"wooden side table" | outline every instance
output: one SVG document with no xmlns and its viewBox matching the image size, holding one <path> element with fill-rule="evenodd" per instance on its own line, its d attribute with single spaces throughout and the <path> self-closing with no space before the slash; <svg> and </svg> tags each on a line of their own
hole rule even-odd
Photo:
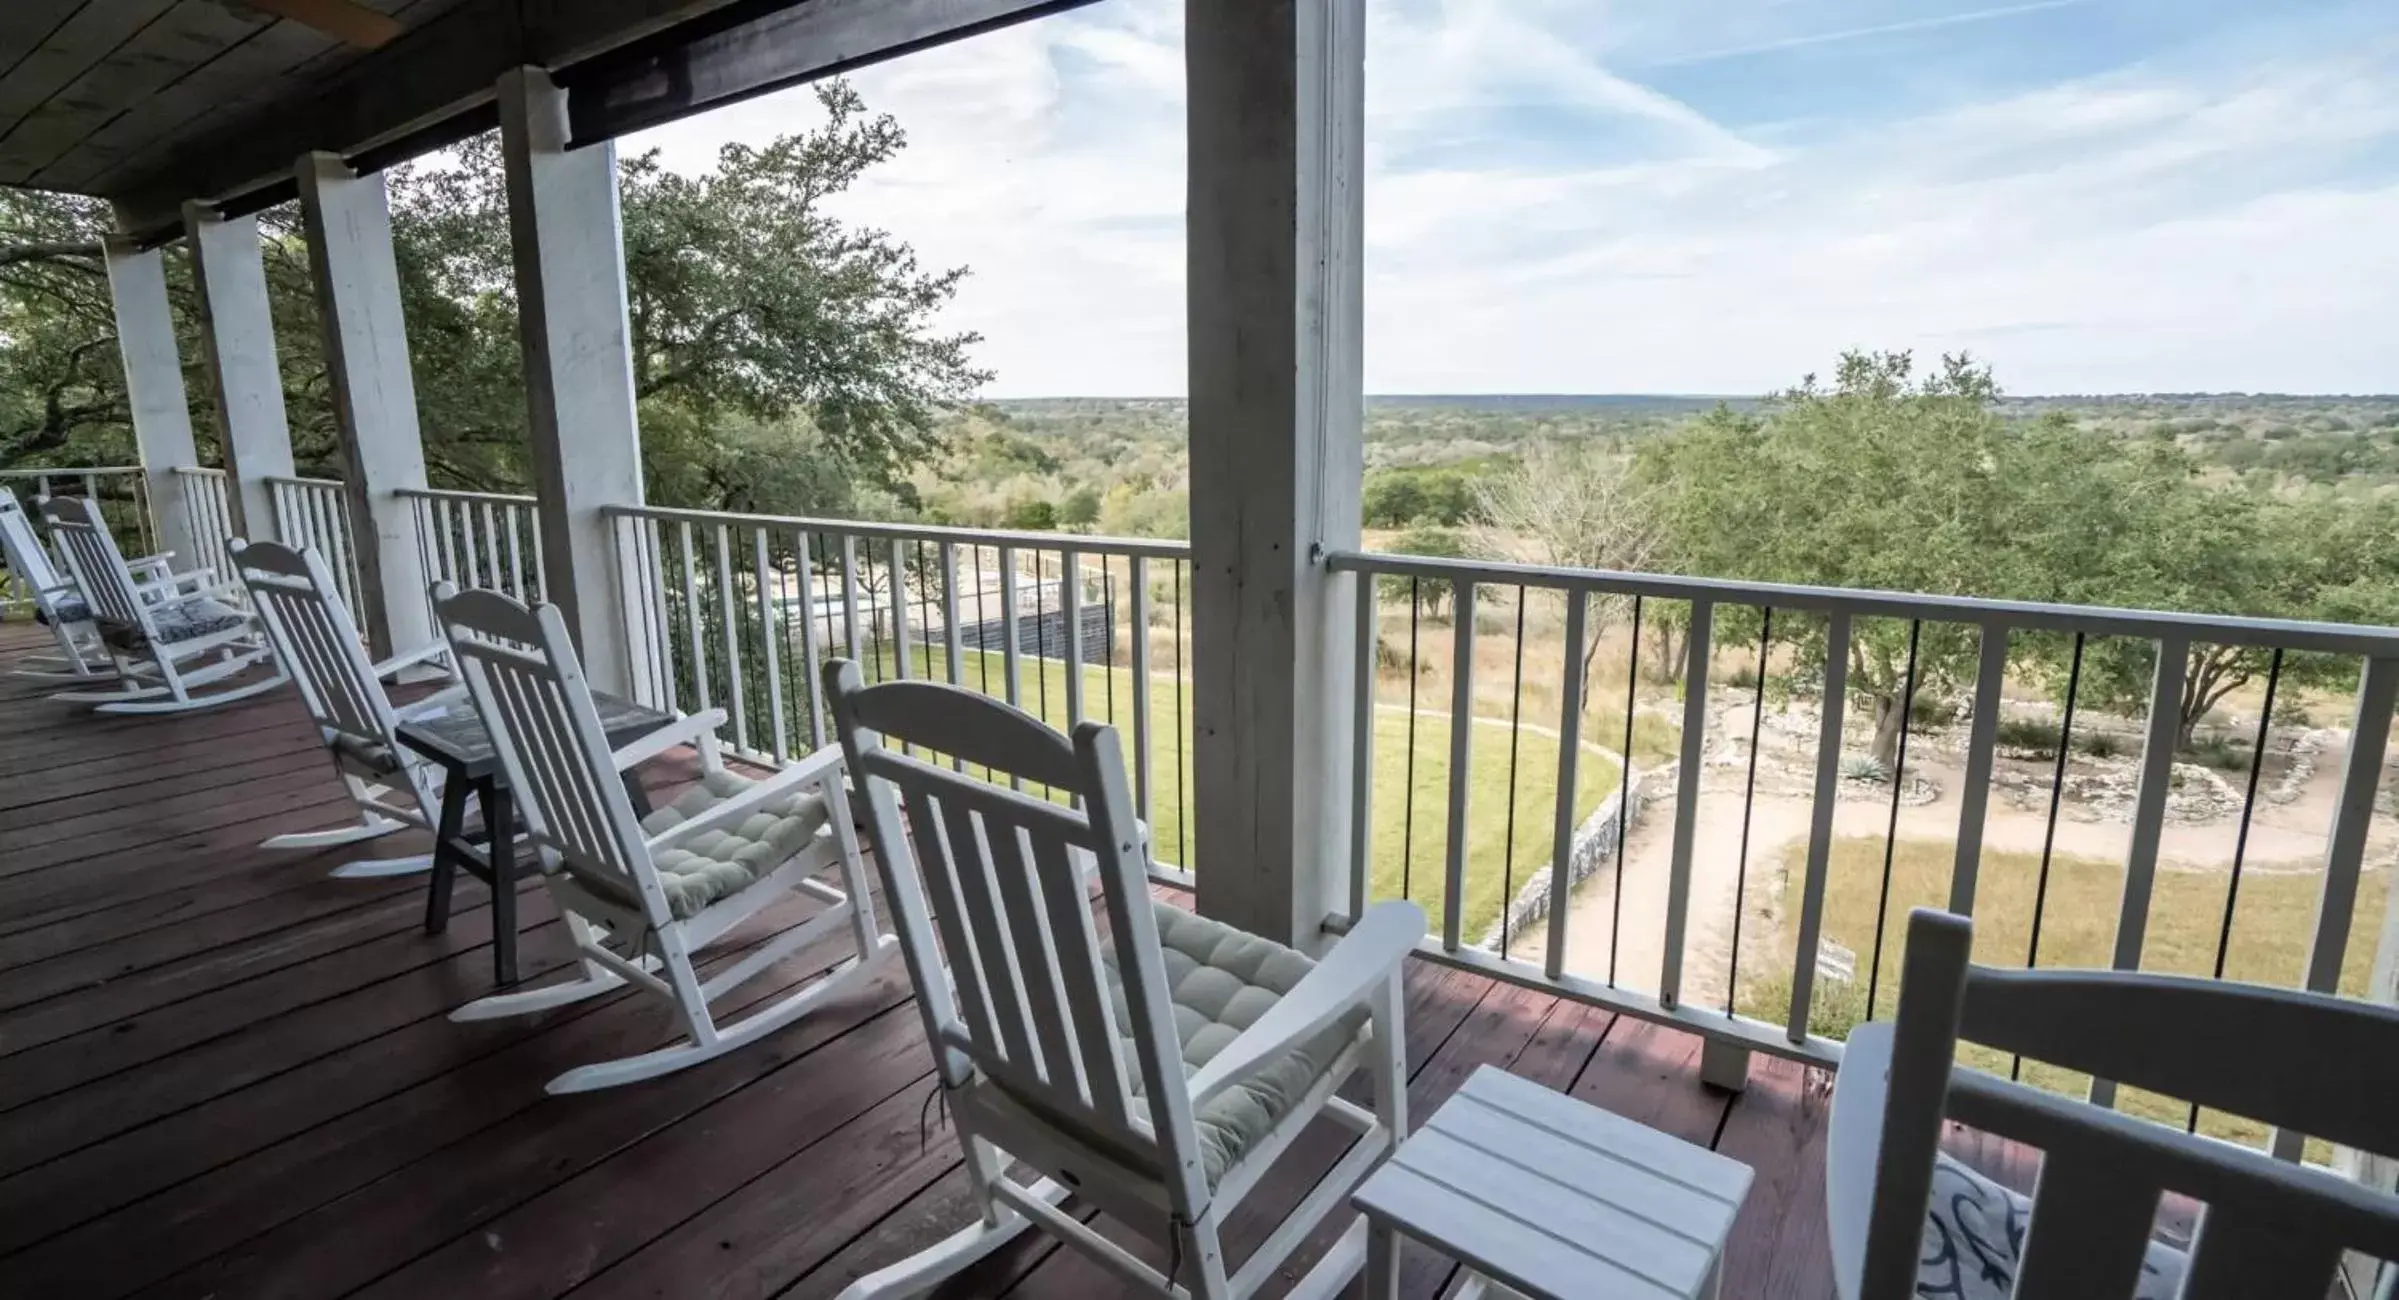
<svg viewBox="0 0 2399 1300">
<path fill-rule="evenodd" d="M 443 710 L 415 717 L 397 727 L 399 742 L 445 769 L 445 781 L 430 876 L 425 928 L 428 934 L 446 929 L 456 871 L 463 869 L 484 882 L 492 891 L 495 983 L 503 987 L 517 982 L 515 881 L 522 872 L 511 845 L 515 820 L 505 773 L 488 734 L 470 701 L 461 700 Z M 675 720 L 670 714 L 600 692 L 592 693 L 610 748 L 619 748 Z M 622 778 L 638 815 L 649 812 L 646 794 L 635 773 L 627 771 Z M 484 825 L 480 836 L 468 834 L 464 818 L 469 794 L 478 800 Z"/>
<path fill-rule="evenodd" d="M 1455 1295 L 1479 1296 L 1491 1282 L 1539 1300 L 1605 1297 L 1615 1300 L 1690 1300 L 1717 1295 L 1722 1250 L 1754 1171 L 1736 1161 L 1485 1065 L 1355 1191 L 1353 1201 L 1368 1220 L 1367 1291 L 1370 1300 L 1394 1294 L 1396 1234 L 1405 1234 L 1458 1259 L 1470 1274 Z"/>
</svg>

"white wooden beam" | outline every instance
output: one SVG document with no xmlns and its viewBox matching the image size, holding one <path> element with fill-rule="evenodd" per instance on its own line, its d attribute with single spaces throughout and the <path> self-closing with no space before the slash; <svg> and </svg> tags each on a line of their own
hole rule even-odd
<svg viewBox="0 0 2399 1300">
<path fill-rule="evenodd" d="M 164 272 L 162 250 L 143 250 L 131 237 L 111 235 L 104 242 L 105 261 L 136 442 L 145 476 L 145 489 L 158 548 L 175 553 L 180 568 L 200 563 L 177 470 L 199 465 Z"/>
<path fill-rule="evenodd" d="M 358 176 L 336 155 L 315 152 L 299 159 L 296 172 L 342 453 L 347 467 L 345 501 L 360 572 L 358 619 L 379 659 L 433 640 L 416 509 L 396 491 L 426 487 L 426 474 L 385 187 L 381 172 Z"/>
<path fill-rule="evenodd" d="M 503 74 L 498 90 L 539 527 L 543 546 L 545 595 L 562 608 L 590 680 L 601 688 L 651 699 L 636 676 L 648 658 L 631 644 L 642 631 L 625 620 L 640 618 L 635 575 L 623 570 L 604 508 L 644 502 L 614 144 L 568 151 L 565 95 L 541 69 L 525 67 Z"/>
<path fill-rule="evenodd" d="M 1353 656 L 1346 652 L 1354 578 L 1333 579 L 1321 562 L 1324 551 L 1358 545 L 1361 479 L 1363 0 L 1268 0 L 1236 5 L 1187 0 L 1188 322 L 1194 618 L 1195 777 L 1200 830 L 1196 871 L 1199 909 L 1264 935 L 1314 947 L 1323 918 L 1346 900 Z"/>
<path fill-rule="evenodd" d="M 200 319 L 200 335 L 217 411 L 234 533 L 245 538 L 274 539 L 277 535 L 269 478 L 294 474 L 285 402 L 256 216 L 225 219 L 203 204 L 184 206 L 185 233 L 192 255 Z"/>
</svg>

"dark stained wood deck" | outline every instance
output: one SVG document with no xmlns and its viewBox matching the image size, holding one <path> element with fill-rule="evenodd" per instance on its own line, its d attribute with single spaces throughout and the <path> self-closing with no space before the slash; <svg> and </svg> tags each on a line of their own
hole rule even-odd
<svg viewBox="0 0 2399 1300">
<path fill-rule="evenodd" d="M 850 1279 L 950 1232 L 967 1218 L 957 1146 L 927 1111 L 931 1068 L 898 962 L 867 989 L 764 1044 L 659 1081 L 563 1099 L 545 1096 L 543 1082 L 568 1066 L 648 1048 L 668 1036 L 658 1005 L 620 996 L 534 1018 L 462 1026 L 444 1014 L 489 987 L 489 910 L 478 884 L 461 881 L 457 919 L 438 937 L 422 931 L 422 878 L 336 882 L 325 875 L 341 858 L 419 851 L 403 837 L 315 854 L 261 852 L 266 836 L 341 823 L 349 804 L 288 694 L 176 719 L 107 719 L 48 701 L 24 680 L 0 677 L 0 1296 L 834 1296 Z M 1829 1076 L 1762 1058 L 1738 1098 L 1700 1085 L 1696 1037 L 1420 962 L 1407 978 L 1412 1103 L 1420 1117 L 1487 1062 L 1749 1162 L 1759 1174 L 1729 1250 L 1726 1296 L 1829 1297 L 1821 1180 Z M 1031 1234 L 951 1289 L 958 1296 L 1082 1297 L 1123 1291 L 1078 1255 Z M 1229 1231 L 1238 1258 L 1339 1154 L 1328 1134 L 1314 1133 Z M 564 946 L 548 899 L 534 888 L 522 895 L 525 979 L 561 966 Z M 747 990 L 757 1000 L 817 977 L 843 954 L 838 945 L 792 958 Z M 1433 1296 L 1450 1265 L 1420 1250 L 1407 1258 L 1407 1295 Z M 0 672 L 39 630 L 0 624 Z M 667 763 L 651 779 L 669 786 L 683 774 Z"/>
</svg>

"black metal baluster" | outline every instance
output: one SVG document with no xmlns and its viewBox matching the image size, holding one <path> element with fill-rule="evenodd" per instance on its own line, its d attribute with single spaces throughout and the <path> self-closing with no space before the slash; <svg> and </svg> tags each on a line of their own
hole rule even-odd
<svg viewBox="0 0 2399 1300">
<path fill-rule="evenodd" d="M 1911 620 L 1903 694 L 1900 704 L 1900 728 L 1894 770 L 1891 774 L 1892 792 L 1886 831 L 1885 859 L 1883 864 L 1869 977 L 1868 1017 L 1872 1017 L 1879 983 L 1879 961 L 1883 950 L 1896 843 L 1896 829 L 1904 786 L 1904 776 L 1908 744 L 1911 731 L 1913 701 L 1916 689 L 1921 619 Z"/>
<path fill-rule="evenodd" d="M 1737 972 L 1742 918 L 1745 902 L 1746 863 L 1749 845 L 1769 653 L 1771 645 L 1771 606 L 1762 606 L 1762 631 L 1756 670 L 1756 691 L 1736 871 L 1736 896 L 1729 949 L 1725 1012 L 1728 1017 L 1735 1015 L 1734 991 L 1738 986 Z"/>
<path fill-rule="evenodd" d="M 1410 688 L 1407 721 L 1407 744 L 1403 782 L 1403 899 L 1412 899 L 1412 843 L 1414 824 L 1414 774 L 1416 747 L 1419 663 L 1420 579 L 1412 574 L 1409 580 L 1411 613 L 1410 618 L 1409 667 Z"/>
<path fill-rule="evenodd" d="M 2036 882 L 2036 892 L 2028 942 L 2027 969 L 2036 968 L 2057 822 L 2061 811 L 2063 787 L 2085 646 L 2085 635 L 2078 632 L 2075 637 L 2070 663 L 2068 687 L 2062 711 L 2061 727 L 2053 765 L 2052 788 Z M 2011 1062 L 2011 1080 L 2021 1078 L 2022 1057 L 2017 1055 Z"/>
</svg>

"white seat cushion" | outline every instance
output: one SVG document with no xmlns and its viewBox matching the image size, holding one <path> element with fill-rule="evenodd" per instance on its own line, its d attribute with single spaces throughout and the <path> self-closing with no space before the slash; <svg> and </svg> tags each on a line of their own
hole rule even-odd
<svg viewBox="0 0 2399 1300">
<path fill-rule="evenodd" d="M 730 824 L 706 831 L 659 852 L 653 860 L 674 918 L 687 918 L 769 875 L 809 845 L 819 829 L 830 823 L 825 800 L 813 789 L 795 789 L 761 804 Z M 650 813 L 642 822 L 644 832 L 652 837 L 680 824 L 699 818 L 753 787 L 754 781 L 727 771 L 710 772 L 671 803 Z"/>
<path fill-rule="evenodd" d="M 237 628 L 247 622 L 248 614 L 211 598 L 202 597 L 176 603 L 153 606 L 147 613 L 159 644 L 174 644 Z M 147 642 L 139 624 L 107 621 L 101 624 L 102 637 L 112 646 L 130 652 L 139 652 Z"/>
<path fill-rule="evenodd" d="M 2030 1200 L 1943 1154 L 1936 1159 L 1931 1198 L 1917 1276 L 1916 1295 L 1947 1300 L 2009 1300 L 2029 1225 Z M 2187 1256 L 2172 1246 L 2154 1239 L 2147 1248 L 2134 1300 L 2170 1300 L 2179 1293 Z"/>
<path fill-rule="evenodd" d="M 1162 902 L 1153 901 L 1166 977 L 1187 1072 L 1196 1072 L 1300 982 L 1315 963 L 1295 950 Z M 1327 1029 L 1281 1061 L 1213 1099 L 1194 1115 L 1206 1177 L 1211 1186 L 1296 1106 L 1354 1038 L 1366 1015 L 1362 1010 Z M 1111 949 L 1106 953 L 1113 1013 L 1123 1041 L 1123 1058 L 1137 1094 L 1142 1090 L 1128 1009 Z"/>
</svg>

